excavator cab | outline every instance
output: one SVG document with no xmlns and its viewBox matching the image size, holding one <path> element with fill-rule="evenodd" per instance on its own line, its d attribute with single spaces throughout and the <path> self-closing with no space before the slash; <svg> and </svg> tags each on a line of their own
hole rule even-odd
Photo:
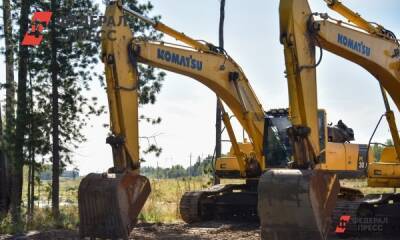
<svg viewBox="0 0 400 240">
<path fill-rule="evenodd" d="M 274 110 L 268 112 L 266 122 L 264 148 L 268 169 L 260 178 L 258 185 L 258 213 L 260 217 L 262 239 L 324 239 L 330 227 L 330 213 L 335 208 L 336 196 L 340 188 L 337 177 L 333 174 L 320 170 L 296 169 L 289 169 L 293 163 L 295 147 L 291 138 L 289 130 L 293 126 L 289 118 L 289 112 L 282 110 Z M 326 114 L 324 110 L 318 110 L 318 121 L 320 132 L 320 147 L 325 148 L 327 139 Z M 325 151 L 319 157 L 322 163 L 327 159 Z M 282 164 L 280 169 L 275 168 L 276 164 Z"/>
</svg>

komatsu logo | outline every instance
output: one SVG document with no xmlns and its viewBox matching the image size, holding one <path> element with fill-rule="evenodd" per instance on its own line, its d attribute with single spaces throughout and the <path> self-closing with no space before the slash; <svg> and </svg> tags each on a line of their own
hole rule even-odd
<svg viewBox="0 0 400 240">
<path fill-rule="evenodd" d="M 170 62 L 178 65 L 181 66 L 200 71 L 202 71 L 203 65 L 202 61 L 197 60 L 192 57 L 191 55 L 189 56 L 185 56 L 174 53 L 167 50 L 159 49 L 157 49 L 157 58 L 167 62 Z"/>
<path fill-rule="evenodd" d="M 339 33 L 338 36 L 338 40 L 337 38 L 338 43 L 363 55 L 370 57 L 371 53 L 371 48 L 365 45 L 362 41 L 360 42 L 354 40 L 350 38 Z"/>
</svg>

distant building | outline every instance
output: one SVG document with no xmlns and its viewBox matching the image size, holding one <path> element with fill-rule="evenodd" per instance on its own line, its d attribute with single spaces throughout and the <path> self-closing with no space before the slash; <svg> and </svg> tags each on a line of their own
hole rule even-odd
<svg viewBox="0 0 400 240">
<path fill-rule="evenodd" d="M 79 169 L 73 169 L 75 170 L 66 171 L 68 170 L 64 171 L 63 172 L 61 175 L 61 177 L 66 178 L 76 179 L 77 178 L 80 176 L 79 173 Z"/>
<path fill-rule="evenodd" d="M 72 170 L 65 170 L 62 172 L 60 177 L 70 179 L 75 179 L 79 177 L 80 175 L 79 169 L 76 168 Z M 45 170 L 42 171 L 40 175 L 41 180 L 51 180 L 52 178 L 52 173 L 50 167 L 45 167 Z"/>
</svg>

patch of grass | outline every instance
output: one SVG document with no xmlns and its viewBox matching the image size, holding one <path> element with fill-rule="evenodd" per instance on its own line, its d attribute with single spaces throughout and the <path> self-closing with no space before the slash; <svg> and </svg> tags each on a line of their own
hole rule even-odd
<svg viewBox="0 0 400 240">
<path fill-rule="evenodd" d="M 51 183 L 47 181 L 42 181 L 39 194 L 39 188 L 36 186 L 36 200 L 34 216 L 29 222 L 26 216 L 26 189 L 24 192 L 23 216 L 24 221 L 21 226 L 16 226 L 12 225 L 10 216 L 5 217 L 0 223 L 0 233 L 14 233 L 16 228 L 25 231 L 34 230 L 65 229 L 76 230 L 79 224 L 78 205 L 77 196 L 80 179 L 73 180 L 61 179 L 60 184 L 60 221 L 55 223 L 52 217 L 50 205 L 48 205 L 49 200 L 48 185 Z M 209 187 L 211 182 L 209 177 L 195 177 L 190 179 L 186 178 L 172 179 L 150 179 L 151 183 L 152 191 L 139 217 L 139 221 L 155 223 L 161 222 L 164 223 L 172 223 L 181 221 L 179 210 L 179 203 L 182 196 L 185 192 L 200 190 Z M 345 179 L 341 181 L 341 185 L 352 188 L 359 189 L 365 194 L 382 193 L 393 193 L 395 189 L 389 188 L 368 188 L 366 179 Z M 235 183 L 237 184 L 245 182 L 242 180 L 222 180 L 221 184 Z"/>
<path fill-rule="evenodd" d="M 80 179 L 72 180 L 60 179 L 60 218 L 59 222 L 54 222 L 51 211 L 50 188 L 51 181 L 42 181 L 40 187 L 36 185 L 35 192 L 35 204 L 34 215 L 29 222 L 26 212 L 26 185 L 23 194 L 23 222 L 19 229 L 26 231 L 34 230 L 43 231 L 51 229 L 64 229 L 77 230 L 79 223 L 78 202 L 77 198 Z M 139 217 L 139 221 L 155 223 L 156 222 L 171 223 L 181 221 L 179 210 L 179 203 L 182 196 L 185 192 L 203 189 L 209 186 L 211 182 L 208 177 L 195 177 L 190 179 L 186 178 L 172 179 L 150 179 L 151 183 L 152 191 Z M 0 233 L 15 233 L 15 226 L 12 225 L 11 218 L 7 215 L 0 223 Z"/>
<path fill-rule="evenodd" d="M 181 221 L 179 210 L 179 203 L 182 196 L 185 192 L 190 191 L 194 191 L 198 190 L 203 189 L 209 185 L 209 179 L 205 177 L 197 177 L 190 180 L 186 178 L 178 179 L 160 179 L 162 180 L 151 179 L 152 192 L 149 197 L 140 215 L 139 216 L 139 220 L 146 222 L 157 222 L 170 223 L 177 222 Z"/>
<path fill-rule="evenodd" d="M 34 230 L 43 231 L 53 229 L 67 229 L 72 230 L 77 229 L 79 221 L 78 212 L 78 206 L 61 206 L 60 209 L 60 216 L 59 221 L 54 221 L 52 215 L 51 208 L 47 207 L 43 208 L 36 208 L 32 217 L 29 221 L 26 213 L 23 213 L 23 221 L 20 226 L 16 226 L 12 223 L 10 215 L 8 215 L 0 221 L 0 233 L 18 233 L 18 232 Z"/>
<path fill-rule="evenodd" d="M 58 222 L 54 221 L 51 212 L 51 208 L 44 208 L 36 209 L 33 217 L 31 222 L 27 224 L 26 230 L 39 230 L 62 229 L 70 229 L 72 230 L 77 228 L 79 220 L 78 213 L 78 206 L 64 206 L 60 208 L 60 217 Z"/>
</svg>

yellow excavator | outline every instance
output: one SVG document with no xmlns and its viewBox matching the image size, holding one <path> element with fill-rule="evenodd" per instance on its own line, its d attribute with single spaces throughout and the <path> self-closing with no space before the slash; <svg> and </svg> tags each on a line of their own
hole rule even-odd
<svg viewBox="0 0 400 240">
<path fill-rule="evenodd" d="M 385 116 L 389 124 L 394 146 L 385 147 L 380 162 L 373 162 L 368 164 L 368 185 L 372 187 L 381 187 L 398 188 L 400 184 L 400 141 L 393 111 L 391 110 L 387 95 L 388 92 L 398 109 L 400 109 L 400 47 L 399 42 L 393 33 L 380 25 L 369 22 L 337 0 L 326 0 L 328 6 L 346 18 L 350 23 L 334 19 L 327 14 L 312 13 L 307 0 L 280 0 L 280 40 L 284 47 L 284 52 L 289 89 L 290 109 L 289 117 L 294 129 L 288 131 L 298 131 L 296 137 L 299 143 L 297 151 L 305 155 L 305 159 L 323 159 L 329 154 L 328 150 L 321 148 L 321 143 L 318 139 L 317 108 L 316 68 L 322 60 L 322 53 L 324 49 L 353 62 L 361 66 L 369 72 L 378 80 L 386 109 Z M 331 204 L 335 205 L 335 200 L 324 202 L 314 196 L 319 193 L 324 195 L 323 182 L 301 186 L 294 182 L 286 187 L 286 193 L 282 195 L 282 183 L 287 184 L 287 177 L 291 174 L 295 174 L 295 170 L 287 170 L 282 174 L 277 170 L 269 170 L 260 178 L 259 187 L 259 214 L 261 222 L 262 239 L 326 239 L 328 234 L 331 229 L 329 224 L 332 208 Z M 389 231 L 394 230 L 400 218 L 400 198 L 398 194 L 384 194 L 370 198 L 366 197 L 352 201 L 339 200 L 333 213 L 334 219 L 339 223 L 339 216 L 346 216 L 345 221 L 359 217 L 391 217 L 383 228 Z M 345 232 L 346 224 L 338 225 L 337 232 Z M 304 201 L 293 193 L 301 194 L 301 190 L 306 195 L 303 199 L 307 199 L 311 201 Z M 313 168 L 312 173 L 321 172 L 317 163 Z M 316 47 L 320 48 L 320 57 L 316 62 Z M 325 207 L 330 208 L 323 215 L 320 211 Z M 357 220 L 352 225 L 353 229 L 357 230 Z M 309 221 L 305 221 L 305 216 L 309 217 Z M 303 212 L 304 208 L 311 211 Z M 324 186 L 329 189 L 329 184 Z"/>
<path fill-rule="evenodd" d="M 219 103 L 223 110 L 223 120 L 232 145 L 233 160 L 219 159 L 216 164 L 218 174 L 231 178 L 239 178 L 247 180 L 245 184 L 218 185 L 203 191 L 186 193 L 181 200 L 180 207 L 182 218 L 187 222 L 201 221 L 220 216 L 252 217 L 257 216 L 257 204 L 259 214 L 263 207 L 259 200 L 261 191 L 268 191 L 270 195 L 281 196 L 282 203 L 294 200 L 306 203 L 307 207 L 292 208 L 292 215 L 309 223 L 312 234 L 319 233 L 321 228 L 326 226 L 325 222 L 314 221 L 313 216 L 327 216 L 332 211 L 339 186 L 337 178 L 335 174 L 312 170 L 320 164 L 335 159 L 335 161 L 346 161 L 350 159 L 357 163 L 361 157 L 364 163 L 369 162 L 368 151 L 365 147 L 347 145 L 351 138 L 338 143 L 333 140 L 334 134 L 329 135 L 326 125 L 326 116 L 324 111 L 311 110 L 307 107 L 313 101 L 301 103 L 290 102 L 290 119 L 287 113 L 265 112 L 240 66 L 223 50 L 208 43 L 197 41 L 159 22 L 148 18 L 123 6 L 122 1 L 110 1 L 105 14 L 106 19 L 113 18 L 115 23 L 120 22 L 126 14 L 138 18 L 160 31 L 180 41 L 186 45 L 169 44 L 134 37 L 130 28 L 122 24 L 118 26 L 105 23 L 102 29 L 102 60 L 105 64 L 108 102 L 109 100 L 111 135 L 106 139 L 113 149 L 113 167 L 103 174 L 90 174 L 82 180 L 78 192 L 81 237 L 119 238 L 127 238 L 151 190 L 149 180 L 140 174 L 138 118 L 138 93 L 137 64 L 142 63 L 188 76 L 200 82 L 216 93 L 220 98 Z M 247 133 L 251 147 L 237 141 L 225 106 L 228 106 Z M 307 119 L 313 128 L 301 127 L 291 123 L 295 107 L 315 113 L 316 118 Z M 332 150 L 323 155 L 319 153 L 332 144 Z M 348 135 L 348 128 L 338 128 L 342 135 Z M 309 129 L 322 129 L 315 133 Z M 259 217 L 264 220 L 268 214 Z M 300 89 L 292 89 L 300 94 Z M 320 212 L 314 213 L 315 208 Z"/>
</svg>

